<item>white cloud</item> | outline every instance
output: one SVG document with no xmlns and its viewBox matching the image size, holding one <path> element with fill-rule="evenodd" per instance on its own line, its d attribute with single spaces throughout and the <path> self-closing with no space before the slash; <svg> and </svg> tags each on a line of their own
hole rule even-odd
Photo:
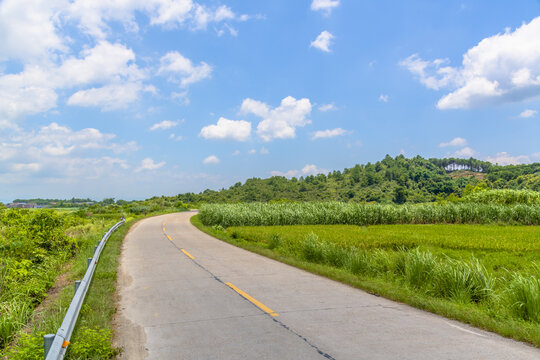
<svg viewBox="0 0 540 360">
<path fill-rule="evenodd" d="M 439 147 L 456 147 L 465 146 L 467 143 L 466 139 L 459 137 L 457 137 L 448 142 L 443 142 L 439 144 Z"/>
<path fill-rule="evenodd" d="M 524 118 L 528 118 L 532 117 L 538 113 L 538 111 L 529 109 L 527 109 L 520 113 L 519 117 Z"/>
<path fill-rule="evenodd" d="M 250 149 L 248 152 L 249 155 L 253 155 L 257 153 L 256 149 Z"/>
<path fill-rule="evenodd" d="M 304 176 L 315 175 L 328 172 L 328 170 L 319 168 L 315 165 L 311 164 L 307 164 L 300 170 L 290 170 L 286 172 L 276 171 L 271 171 L 271 175 L 274 176 L 283 176 L 291 178 L 292 177 Z"/>
<path fill-rule="evenodd" d="M 325 13 L 330 13 L 332 9 L 338 6 L 339 6 L 340 2 L 339 0 L 313 0 L 311 4 L 311 10 L 316 11 L 317 11 L 321 10 L 327 12 Z"/>
<path fill-rule="evenodd" d="M 264 155 L 269 154 L 269 150 L 263 147 L 260 149 L 260 154 Z"/>
<path fill-rule="evenodd" d="M 500 152 L 493 156 L 489 156 L 485 159 L 492 163 L 502 165 L 514 165 L 526 163 L 530 163 L 531 161 L 530 157 L 526 155 L 521 155 L 513 156 L 509 154 L 506 152 Z"/>
<path fill-rule="evenodd" d="M 164 161 L 157 163 L 155 163 L 153 159 L 149 158 L 146 158 L 141 161 L 141 163 L 140 167 L 136 169 L 136 172 L 139 172 L 149 170 L 154 170 L 158 169 L 162 167 L 167 163 Z"/>
<path fill-rule="evenodd" d="M 212 72 L 212 67 L 203 61 L 198 65 L 193 65 L 190 59 L 187 58 L 175 51 L 168 53 L 160 59 L 161 65 L 157 73 L 166 73 L 172 76 L 170 79 L 174 81 L 178 75 L 181 86 L 185 87 L 189 85 L 210 77 Z"/>
<path fill-rule="evenodd" d="M 25 61 L 33 62 L 37 60 L 41 61 L 43 57 L 48 58 L 55 51 L 66 51 L 65 41 L 57 32 L 58 20 L 55 16 L 64 3 L 63 1 L 53 0 L 44 1 L 42 0 L 30 0 L 26 1 L 14 0 L 3 0 L 0 4 L 0 61 L 8 59 L 15 59 Z"/>
<path fill-rule="evenodd" d="M 257 127 L 257 134 L 265 141 L 270 141 L 277 138 L 282 139 L 295 138 L 296 134 L 295 131 L 296 127 L 302 127 L 311 122 L 306 118 L 311 112 L 312 107 L 309 99 L 305 98 L 297 100 L 290 95 L 282 100 L 280 106 L 273 109 L 266 104 L 249 98 L 244 100 L 241 107 L 241 112 L 246 114 L 250 113 L 262 118 Z"/>
<path fill-rule="evenodd" d="M 464 158 L 469 158 L 474 156 L 477 154 L 476 151 L 475 151 L 469 147 L 465 147 L 463 148 L 458 150 L 451 154 L 451 157 Z"/>
<path fill-rule="evenodd" d="M 165 120 L 158 123 L 153 124 L 149 129 L 150 131 L 161 130 L 169 129 L 175 127 L 179 124 L 179 121 L 178 121 Z M 173 138 L 174 136 L 174 134 L 170 134 L 172 135 Z"/>
<path fill-rule="evenodd" d="M 18 184 L 31 180 L 34 184 L 38 178 L 40 182 L 60 182 L 67 183 L 84 179 L 90 179 L 101 178 L 121 169 L 127 169 L 129 166 L 125 160 L 109 156 L 110 151 L 117 154 L 136 151 L 138 147 L 136 143 L 132 141 L 126 143 L 115 141 L 117 135 L 102 132 L 94 128 L 85 128 L 77 131 L 53 122 L 34 131 L 24 131 L 20 129 L 1 131 L 0 136 L 0 169 L 4 170 L 0 179 L 0 183 L 9 183 Z"/>
<path fill-rule="evenodd" d="M 68 99 L 67 104 L 86 107 L 101 107 L 103 111 L 115 110 L 125 108 L 131 103 L 139 98 L 142 87 L 140 83 L 124 83 L 122 84 L 112 84 L 97 88 L 93 88 L 79 91 L 74 94 Z"/>
<path fill-rule="evenodd" d="M 107 23 L 113 21 L 119 21 L 129 31 L 138 32 L 138 27 L 135 17 L 136 12 L 147 15 L 150 19 L 150 24 L 168 29 L 186 26 L 193 30 L 205 29 L 209 23 L 226 23 L 230 21 L 244 21 L 248 18 L 243 15 L 237 15 L 228 7 L 224 5 L 212 8 L 200 4 L 192 0 L 135 0 L 113 1 L 106 2 L 102 1 L 75 0 L 69 7 L 67 11 L 69 18 L 78 22 L 80 28 L 85 32 L 96 38 L 104 38 L 112 32 Z"/>
<path fill-rule="evenodd" d="M 17 172 L 36 172 L 40 170 L 41 168 L 41 164 L 37 163 L 17 163 L 12 165 L 12 169 Z"/>
<path fill-rule="evenodd" d="M 322 138 L 329 138 L 338 136 L 342 136 L 348 133 L 348 131 L 341 128 L 336 128 L 334 129 L 320 130 L 315 132 L 312 136 L 312 140 L 314 140 Z"/>
<path fill-rule="evenodd" d="M 319 34 L 315 40 L 310 43 L 310 47 L 314 47 L 322 51 L 327 52 L 331 52 L 330 47 L 332 43 L 332 39 L 334 39 L 334 36 L 329 32 L 325 30 Z"/>
<path fill-rule="evenodd" d="M 238 150 L 235 150 L 232 154 L 233 156 L 237 156 L 241 154 L 242 153 Z"/>
<path fill-rule="evenodd" d="M 209 125 L 202 128 L 199 135 L 207 139 L 223 139 L 221 140 L 229 139 L 227 140 L 246 141 L 250 137 L 251 131 L 251 123 L 247 121 L 241 120 L 231 120 L 221 117 L 220 117 L 216 125 Z"/>
<path fill-rule="evenodd" d="M 334 103 L 330 103 L 328 104 L 323 104 L 318 107 L 319 111 L 324 112 L 330 111 L 337 110 L 337 108 Z"/>
<path fill-rule="evenodd" d="M 389 100 L 389 96 L 385 94 L 381 94 L 379 97 L 379 101 L 382 102 L 387 103 Z"/>
<path fill-rule="evenodd" d="M 417 76 L 422 84 L 429 88 L 436 90 L 447 88 L 451 91 L 440 98 L 437 105 L 438 109 L 449 109 L 468 108 L 501 103 L 521 101 L 540 95 L 540 36 L 540 16 L 512 31 L 508 28 L 503 34 L 497 34 L 482 40 L 464 54 L 461 67 L 450 67 L 447 59 L 438 59 L 431 61 L 425 61 L 415 54 L 399 63 Z"/>
<path fill-rule="evenodd" d="M 220 161 L 218 157 L 214 155 L 210 155 L 203 160 L 203 164 L 218 164 Z"/>
</svg>

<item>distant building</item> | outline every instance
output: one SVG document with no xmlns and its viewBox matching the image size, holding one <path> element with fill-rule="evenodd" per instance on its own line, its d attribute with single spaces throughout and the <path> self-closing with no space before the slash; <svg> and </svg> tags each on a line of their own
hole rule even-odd
<svg viewBox="0 0 540 360">
<path fill-rule="evenodd" d="M 6 207 L 11 208 L 38 208 L 38 205 L 35 203 L 27 203 L 19 202 L 15 202 L 13 203 L 7 204 Z"/>
</svg>

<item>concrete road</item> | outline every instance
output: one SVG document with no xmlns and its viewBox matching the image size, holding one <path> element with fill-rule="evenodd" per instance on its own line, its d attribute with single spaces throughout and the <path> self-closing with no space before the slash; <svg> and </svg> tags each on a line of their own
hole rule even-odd
<svg viewBox="0 0 540 360">
<path fill-rule="evenodd" d="M 240 249 L 204 234 L 190 224 L 189 219 L 194 213 L 180 213 L 149 218 L 138 223 L 126 237 L 121 258 L 119 311 L 117 318 L 117 344 L 124 347 L 123 359 L 144 359 L 406 359 L 540 359 L 540 350 L 478 329 L 375 296 L 339 283 Z"/>
</svg>

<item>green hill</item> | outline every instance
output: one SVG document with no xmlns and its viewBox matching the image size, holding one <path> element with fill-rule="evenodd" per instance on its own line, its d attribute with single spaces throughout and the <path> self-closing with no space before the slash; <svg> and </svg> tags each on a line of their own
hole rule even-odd
<svg viewBox="0 0 540 360">
<path fill-rule="evenodd" d="M 289 179 L 278 175 L 266 179 L 252 178 L 243 183 L 238 182 L 229 188 L 216 191 L 208 189 L 198 194 L 190 193 L 180 194 L 175 198 L 183 202 L 214 202 L 295 201 L 318 201 L 333 200 L 358 202 L 401 203 L 407 202 L 412 203 L 429 202 L 446 197 L 451 194 L 461 197 L 463 193 L 478 185 L 494 189 L 526 189 L 540 191 L 540 163 L 524 165 L 513 165 L 501 166 L 471 158 L 467 159 L 448 158 L 444 159 L 425 159 L 419 156 L 409 159 L 401 155 L 393 158 L 388 155 L 381 161 L 347 168 L 342 171 L 333 171 L 329 173 Z"/>
</svg>

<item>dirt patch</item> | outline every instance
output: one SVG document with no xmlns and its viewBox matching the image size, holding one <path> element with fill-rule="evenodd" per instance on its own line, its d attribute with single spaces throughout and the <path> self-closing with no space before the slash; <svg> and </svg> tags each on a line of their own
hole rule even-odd
<svg viewBox="0 0 540 360">
<path fill-rule="evenodd" d="M 52 306 L 60 295 L 63 289 L 67 286 L 72 285 L 72 283 L 69 279 L 70 271 L 73 264 L 71 262 L 63 266 L 61 275 L 58 276 L 53 287 L 48 290 L 45 298 L 34 310 L 30 320 L 26 326 L 22 330 L 29 334 L 33 328 L 34 324 L 41 322 L 43 318 L 45 313 L 49 312 Z"/>
<path fill-rule="evenodd" d="M 469 171 L 463 170 L 457 170 L 447 174 L 453 179 L 462 178 L 469 178 L 473 177 L 478 179 L 481 180 L 485 179 L 486 175 L 487 174 L 482 173 Z"/>
</svg>

